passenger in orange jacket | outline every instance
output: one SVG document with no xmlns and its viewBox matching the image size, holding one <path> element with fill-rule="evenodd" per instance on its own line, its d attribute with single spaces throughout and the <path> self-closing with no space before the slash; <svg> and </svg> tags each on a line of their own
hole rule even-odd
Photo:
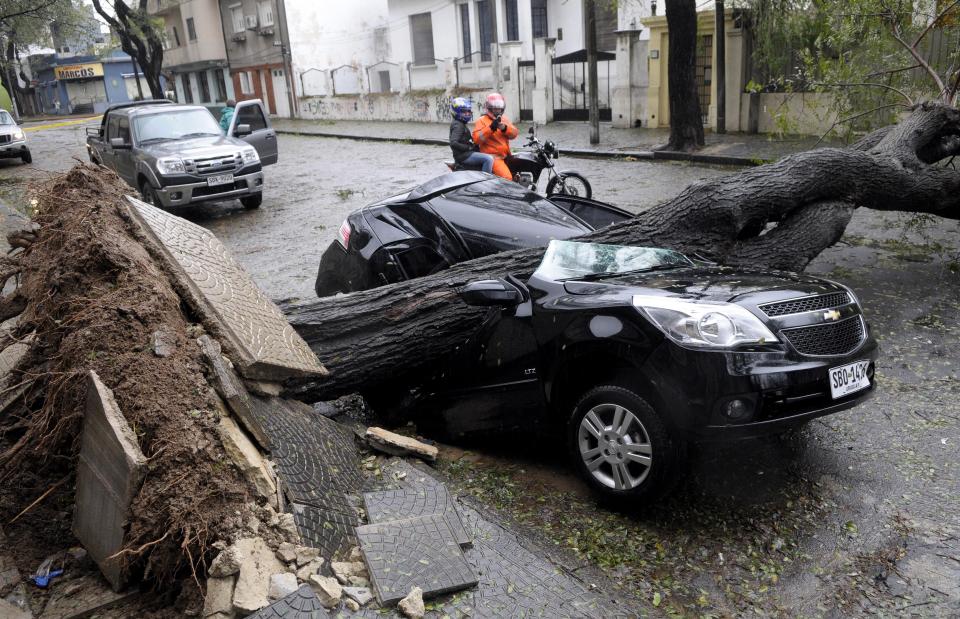
<svg viewBox="0 0 960 619">
<path fill-rule="evenodd" d="M 475 122 L 473 134 L 473 140 L 479 148 L 479 152 L 494 156 L 493 173 L 509 180 L 513 178 L 511 173 L 504 159 L 511 154 L 509 141 L 516 138 L 520 131 L 504 117 L 505 101 L 502 95 L 498 93 L 492 93 L 486 97 L 485 106 L 486 113 Z"/>
</svg>

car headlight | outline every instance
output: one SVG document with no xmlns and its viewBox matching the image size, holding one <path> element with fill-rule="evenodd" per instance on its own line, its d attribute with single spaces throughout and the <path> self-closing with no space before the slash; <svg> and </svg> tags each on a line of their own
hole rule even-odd
<svg viewBox="0 0 960 619">
<path fill-rule="evenodd" d="M 23 131 L 18 129 L 14 131 L 12 138 L 15 141 L 25 140 L 25 135 Z"/>
<path fill-rule="evenodd" d="M 183 160 L 177 157 L 168 157 L 166 158 L 161 158 L 157 160 L 157 170 L 162 174 L 166 175 L 180 173 L 185 173 L 185 168 Z"/>
<path fill-rule="evenodd" d="M 250 164 L 255 163 L 259 163 L 260 159 L 256 149 L 252 148 L 241 150 L 244 163 Z"/>
<path fill-rule="evenodd" d="M 648 316 L 663 332 L 680 345 L 691 348 L 722 350 L 729 350 L 743 346 L 776 344 L 779 340 L 757 317 L 744 308 L 734 304 L 718 302 L 699 302 L 671 297 L 637 295 L 632 298 L 634 306 Z"/>
</svg>

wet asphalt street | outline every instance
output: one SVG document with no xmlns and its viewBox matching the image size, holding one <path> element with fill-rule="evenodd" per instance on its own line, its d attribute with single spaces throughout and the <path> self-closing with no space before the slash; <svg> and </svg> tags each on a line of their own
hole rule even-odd
<svg viewBox="0 0 960 619">
<path fill-rule="evenodd" d="M 812 616 L 891 615 L 960 616 L 960 246 L 957 223 L 858 210 L 841 243 L 818 256 L 808 271 L 837 279 L 855 288 L 882 346 L 877 395 L 862 407 L 813 422 L 793 436 L 692 449 L 689 476 L 670 499 L 638 515 L 599 508 L 562 464 L 544 452 L 480 445 L 470 446 L 471 454 L 448 463 L 446 470 L 462 488 L 504 511 L 530 532 L 577 555 L 583 565 L 606 567 L 609 585 L 638 598 L 653 612 L 725 616 L 749 613 Z M 216 233 L 272 298 L 310 297 L 319 257 L 348 212 L 376 198 L 398 192 L 443 172 L 444 148 L 360 142 L 280 135 L 280 164 L 266 170 L 265 201 L 258 211 L 245 211 L 236 203 L 206 205 L 184 215 Z M 735 172 L 731 169 L 664 163 L 561 159 L 561 167 L 577 168 L 592 181 L 596 197 L 637 212 L 675 194 L 692 181 Z M 40 129 L 27 124 L 35 165 L 0 161 L 0 198 L 21 206 L 24 181 L 67 169 L 75 156 L 85 160 L 82 124 Z"/>
</svg>

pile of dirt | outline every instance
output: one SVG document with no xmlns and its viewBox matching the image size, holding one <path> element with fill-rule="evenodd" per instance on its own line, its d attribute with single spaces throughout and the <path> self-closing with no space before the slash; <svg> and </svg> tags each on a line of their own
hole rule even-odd
<svg viewBox="0 0 960 619">
<path fill-rule="evenodd" d="M 220 413 L 215 396 L 204 377 L 201 352 L 195 340 L 201 333 L 171 285 L 169 277 L 138 238 L 136 225 L 126 217 L 125 186 L 115 175 L 88 165 L 79 165 L 66 174 L 35 188 L 37 239 L 18 256 L 23 271 L 19 293 L 27 302 L 15 334 L 36 333 L 34 345 L 14 374 L 32 385 L 21 403 L 0 418 L 0 515 L 5 523 L 54 484 L 61 483 L 43 502 L 5 529 L 11 543 L 32 565 L 52 548 L 77 544 L 69 534 L 74 477 L 85 405 L 87 373 L 93 369 L 112 391 L 149 462 L 145 480 L 133 504 L 125 557 L 132 569 L 162 588 L 182 579 L 199 585 L 213 542 L 234 539 L 253 514 L 255 493 L 224 452 L 216 428 Z"/>
</svg>

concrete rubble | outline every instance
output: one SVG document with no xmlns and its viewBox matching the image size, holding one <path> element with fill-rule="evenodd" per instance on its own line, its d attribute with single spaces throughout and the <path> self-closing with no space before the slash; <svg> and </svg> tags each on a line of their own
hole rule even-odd
<svg viewBox="0 0 960 619">
<path fill-rule="evenodd" d="M 310 577 L 309 583 L 318 596 L 322 605 L 326 608 L 332 609 L 340 603 L 343 592 L 341 585 L 335 578 L 316 574 Z"/>
<path fill-rule="evenodd" d="M 233 595 L 233 606 L 238 612 L 248 614 L 256 611 L 268 605 L 269 599 L 270 579 L 273 574 L 286 572 L 285 566 L 276 558 L 275 553 L 261 538 L 245 538 L 237 541 L 235 546 L 241 556 L 241 560 L 239 574 Z"/>
<path fill-rule="evenodd" d="M 425 607 L 423 599 L 423 593 L 420 587 L 413 587 L 408 595 L 398 602 L 398 608 L 403 615 L 410 619 L 422 619 L 425 614 Z"/>
<path fill-rule="evenodd" d="M 270 584 L 268 592 L 268 596 L 270 600 L 277 600 L 287 596 L 297 590 L 299 585 L 297 578 L 294 574 L 287 572 L 273 574 L 270 578 Z"/>
<path fill-rule="evenodd" d="M 370 427 L 366 430 L 365 437 L 370 446 L 379 451 L 396 456 L 415 456 L 431 462 L 435 462 L 439 451 L 436 446 L 426 444 L 418 440 L 377 427 Z"/>
</svg>

